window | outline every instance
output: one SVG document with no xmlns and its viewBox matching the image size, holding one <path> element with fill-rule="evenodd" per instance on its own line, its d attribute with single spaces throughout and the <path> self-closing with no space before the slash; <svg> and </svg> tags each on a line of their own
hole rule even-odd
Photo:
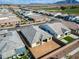
<svg viewBox="0 0 79 59">
<path fill-rule="evenodd" d="M 47 39 L 46 39 L 44 40 L 43 41 L 43 42 L 47 42 Z"/>
<path fill-rule="evenodd" d="M 9 24 L 11 24 L 10 21 Z"/>
<path fill-rule="evenodd" d="M 64 34 L 67 35 L 67 33 Z"/>
<path fill-rule="evenodd" d="M 51 40 L 51 38 L 48 39 Z"/>
<path fill-rule="evenodd" d="M 7 25 L 7 23 L 4 24 Z"/>
</svg>

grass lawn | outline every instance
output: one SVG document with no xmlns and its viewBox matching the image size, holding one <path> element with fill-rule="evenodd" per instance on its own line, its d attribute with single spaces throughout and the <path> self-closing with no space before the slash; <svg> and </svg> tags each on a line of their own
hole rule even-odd
<svg viewBox="0 0 79 59">
<path fill-rule="evenodd" d="M 58 8 L 46 8 L 48 9 L 43 9 L 49 12 L 61 12 L 62 10 Z"/>
<path fill-rule="evenodd" d="M 57 9 L 53 8 L 55 9 L 51 8 L 53 9 L 43 9 L 49 12 L 61 12 L 71 14 L 75 14 L 79 15 L 79 8 L 72 9 L 68 9 L 62 10 L 58 8 Z"/>
<path fill-rule="evenodd" d="M 28 57 L 27 56 L 23 56 L 20 58 L 16 57 L 15 59 L 28 59 Z M 13 57 L 8 57 L 10 58 L 6 58 L 9 59 Z"/>
<path fill-rule="evenodd" d="M 20 58 L 22 59 L 27 59 L 29 58 L 25 55 Z"/>
<path fill-rule="evenodd" d="M 68 40 L 68 44 L 69 43 L 73 41 L 73 38 L 69 36 L 62 38 L 65 39 L 67 42 Z"/>
<path fill-rule="evenodd" d="M 60 12 L 71 14 L 79 14 L 79 8 L 75 8 L 77 9 L 67 9 Z"/>
</svg>

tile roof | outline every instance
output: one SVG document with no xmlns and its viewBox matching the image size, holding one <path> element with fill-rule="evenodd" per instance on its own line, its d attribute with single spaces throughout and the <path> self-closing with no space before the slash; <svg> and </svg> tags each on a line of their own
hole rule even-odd
<svg viewBox="0 0 79 59">
<path fill-rule="evenodd" d="M 2 55 L 3 58 L 6 58 L 15 54 L 15 49 L 18 49 L 22 47 L 26 47 L 25 46 L 21 40 L 21 39 L 17 33 L 16 31 L 7 31 L 7 33 L 6 34 L 4 33 L 5 34 L 1 35 L 0 36 L 0 51 Z M 5 38 L 3 35 L 6 35 Z"/>
<path fill-rule="evenodd" d="M 51 24 L 48 23 L 44 25 L 42 25 L 40 26 L 46 29 L 46 30 L 52 34 L 56 34 L 60 35 L 66 32 L 66 31 L 70 31 L 71 30 L 66 27 L 66 26 L 59 22 L 55 22 Z"/>
<path fill-rule="evenodd" d="M 36 30 L 31 26 L 24 28 L 21 30 L 22 33 L 26 38 L 29 42 L 31 44 L 39 41 L 40 37 L 40 32 L 39 32 Z"/>
<path fill-rule="evenodd" d="M 75 30 L 79 29 L 79 24 L 77 24 L 73 22 L 66 21 L 62 21 L 63 24 L 69 28 Z"/>
<path fill-rule="evenodd" d="M 21 30 L 21 31 L 25 37 L 26 37 L 30 44 L 35 43 L 41 40 L 45 40 L 46 38 L 53 37 L 51 35 L 41 29 L 37 26 L 30 26 L 28 27 L 27 27 Z"/>
</svg>

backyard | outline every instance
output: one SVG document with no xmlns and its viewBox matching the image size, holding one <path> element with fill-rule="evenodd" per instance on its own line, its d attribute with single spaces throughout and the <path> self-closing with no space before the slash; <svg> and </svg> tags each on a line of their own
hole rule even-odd
<svg viewBox="0 0 79 59">
<path fill-rule="evenodd" d="M 65 40 L 69 42 L 67 43 L 69 43 L 73 41 L 73 38 L 69 36 L 67 36 L 63 38 Z"/>
<path fill-rule="evenodd" d="M 17 54 L 14 55 L 7 58 L 8 59 L 29 59 L 29 51 L 27 50 L 26 49 L 24 53 L 19 55 Z"/>
<path fill-rule="evenodd" d="M 28 56 L 26 55 L 25 55 L 18 57 L 19 56 L 14 56 L 15 57 L 13 58 L 13 56 L 11 57 L 6 58 L 9 59 L 24 59 L 28 59 Z"/>
</svg>

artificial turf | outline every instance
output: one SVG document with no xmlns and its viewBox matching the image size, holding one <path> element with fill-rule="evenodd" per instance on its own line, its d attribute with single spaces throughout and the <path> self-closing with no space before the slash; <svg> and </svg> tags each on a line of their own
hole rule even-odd
<svg viewBox="0 0 79 59">
<path fill-rule="evenodd" d="M 62 38 L 65 39 L 67 42 L 68 40 L 68 44 L 69 43 L 73 41 L 73 38 L 69 36 Z"/>
</svg>

